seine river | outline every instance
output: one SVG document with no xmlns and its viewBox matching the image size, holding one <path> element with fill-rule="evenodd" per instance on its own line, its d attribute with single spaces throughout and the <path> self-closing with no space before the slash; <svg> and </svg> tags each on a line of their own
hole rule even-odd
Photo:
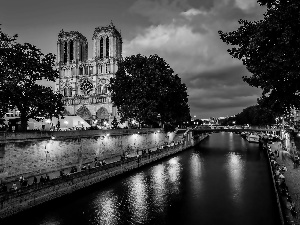
<svg viewBox="0 0 300 225">
<path fill-rule="evenodd" d="M 212 134 L 198 146 L 133 172 L 112 179 L 76 193 L 26 211 L 0 223 L 1 225 L 8 224 L 41 225 L 100 225 L 110 224 L 115 225 L 134 224 L 207 225 L 269 225 L 276 225 L 280 223 L 269 170 L 268 170 L 266 154 L 258 148 L 258 144 L 249 143 L 236 134 L 223 132 L 216 134 Z"/>
</svg>

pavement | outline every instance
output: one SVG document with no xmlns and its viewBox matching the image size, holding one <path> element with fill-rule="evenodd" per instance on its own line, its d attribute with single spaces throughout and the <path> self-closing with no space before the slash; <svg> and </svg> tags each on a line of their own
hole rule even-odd
<svg viewBox="0 0 300 225">
<path fill-rule="evenodd" d="M 285 151 L 282 149 L 282 145 L 281 142 L 273 142 L 272 144 L 268 144 L 271 148 L 272 151 L 278 150 L 279 152 L 279 156 L 276 160 L 279 165 L 284 166 L 288 169 L 284 172 L 285 180 L 289 193 L 292 198 L 292 200 L 295 204 L 295 207 L 298 215 L 295 219 L 294 217 L 293 219 L 295 223 L 293 224 L 300 224 L 300 172 L 300 166 L 296 167 L 294 166 L 293 157 L 293 156 L 289 154 Z"/>
</svg>

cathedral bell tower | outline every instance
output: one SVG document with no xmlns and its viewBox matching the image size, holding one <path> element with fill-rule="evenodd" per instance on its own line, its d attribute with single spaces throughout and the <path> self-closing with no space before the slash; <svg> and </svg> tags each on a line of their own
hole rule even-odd
<svg viewBox="0 0 300 225">
<path fill-rule="evenodd" d="M 81 117 L 91 124 L 97 121 L 98 125 L 109 124 L 117 116 L 117 112 L 111 101 L 111 96 L 108 89 L 110 78 L 114 77 L 118 67 L 118 63 L 121 59 L 122 55 L 122 38 L 120 33 L 111 22 L 109 25 L 95 28 L 92 39 L 93 43 L 93 57 L 88 60 L 88 45 L 86 37 L 77 31 L 64 32 L 63 30 L 58 33 L 57 50 L 57 66 L 59 70 L 60 76 L 56 83 L 55 89 L 64 96 L 65 113 L 71 115 L 77 115 Z"/>
</svg>

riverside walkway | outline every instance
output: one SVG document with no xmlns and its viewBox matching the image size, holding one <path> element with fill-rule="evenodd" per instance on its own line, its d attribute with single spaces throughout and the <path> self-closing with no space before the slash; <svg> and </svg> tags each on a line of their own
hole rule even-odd
<svg viewBox="0 0 300 225">
<path fill-rule="evenodd" d="M 61 176 L 42 182 L 32 183 L 32 180 L 27 186 L 15 189 L 16 190 L 7 189 L 11 184 L 5 184 L 6 190 L 0 194 L 0 219 L 14 214 L 31 207 L 73 192 L 104 180 L 151 163 L 189 148 L 195 145 L 207 137 L 209 135 L 202 135 L 200 136 L 194 136 L 194 142 L 192 143 L 184 141 L 179 142 L 172 146 L 166 146 L 163 148 L 157 149 L 154 151 L 150 151 L 138 156 L 120 160 L 100 165 L 95 163 L 83 171 L 71 173 Z"/>
<path fill-rule="evenodd" d="M 270 150 L 276 155 L 276 151 L 278 151 L 278 157 L 274 157 L 276 158 L 276 162 L 281 166 L 285 166 L 287 170 L 283 173 L 285 181 L 286 184 L 288 188 L 288 192 L 291 197 L 292 201 L 295 205 L 295 207 L 297 214 L 296 216 L 289 215 L 289 213 L 287 213 L 287 224 L 298 225 L 300 225 L 300 168 L 299 166 L 295 166 L 293 156 L 288 153 L 283 147 L 281 142 L 274 142 L 271 144 L 267 144 L 270 146 Z M 287 201 L 286 202 L 284 197 L 282 202 L 281 200 L 281 206 L 283 210 L 284 211 L 285 211 L 289 210 L 290 206 Z"/>
</svg>

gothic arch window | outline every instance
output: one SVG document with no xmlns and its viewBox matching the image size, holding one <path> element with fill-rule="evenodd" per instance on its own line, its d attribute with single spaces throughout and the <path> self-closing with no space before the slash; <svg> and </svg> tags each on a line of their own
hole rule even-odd
<svg viewBox="0 0 300 225">
<path fill-rule="evenodd" d="M 108 73 L 108 65 L 106 63 L 106 68 L 105 73 Z"/>
<path fill-rule="evenodd" d="M 72 97 L 72 87 L 69 87 L 68 90 L 68 97 Z"/>
<path fill-rule="evenodd" d="M 83 75 L 83 67 L 79 67 L 79 75 Z"/>
<path fill-rule="evenodd" d="M 107 73 L 110 73 L 110 64 L 107 64 Z"/>
<path fill-rule="evenodd" d="M 102 90 L 102 86 L 100 85 L 98 85 L 97 90 L 97 94 L 101 94 Z"/>
<path fill-rule="evenodd" d="M 103 71 L 103 66 L 101 64 L 100 68 L 100 72 L 102 75 Z"/>
<path fill-rule="evenodd" d="M 80 61 L 83 61 L 83 52 L 84 52 L 83 48 L 83 44 L 81 42 L 80 47 Z"/>
<path fill-rule="evenodd" d="M 103 58 L 103 39 L 101 36 L 100 43 L 100 58 Z"/>
<path fill-rule="evenodd" d="M 73 52 L 74 50 L 74 43 L 72 39 L 70 42 L 70 60 L 71 62 L 74 58 Z"/>
<path fill-rule="evenodd" d="M 64 63 L 68 62 L 67 61 L 67 42 L 64 42 Z"/>
<path fill-rule="evenodd" d="M 66 97 L 68 96 L 68 88 L 66 87 L 63 89 L 64 91 L 63 95 Z"/>
<path fill-rule="evenodd" d="M 76 75 L 76 68 L 74 66 L 71 70 L 71 74 L 74 75 Z"/>
<path fill-rule="evenodd" d="M 107 85 L 104 85 L 102 90 L 102 94 L 107 94 L 108 88 L 107 90 Z"/>
<path fill-rule="evenodd" d="M 109 58 L 109 37 L 107 37 L 106 40 L 106 57 Z"/>
</svg>

